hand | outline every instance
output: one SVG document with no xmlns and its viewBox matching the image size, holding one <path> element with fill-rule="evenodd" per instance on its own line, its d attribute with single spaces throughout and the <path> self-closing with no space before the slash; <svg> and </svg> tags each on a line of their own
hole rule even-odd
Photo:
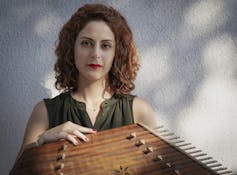
<svg viewBox="0 0 237 175">
<path fill-rule="evenodd" d="M 82 133 L 96 133 L 96 130 L 78 125 L 69 121 L 46 131 L 42 134 L 39 137 L 39 138 L 36 143 L 37 145 L 41 145 L 44 143 L 46 143 L 62 139 L 65 139 L 71 142 L 75 145 L 78 145 L 78 142 L 76 138 L 77 137 L 85 141 L 86 142 L 90 140 Z"/>
</svg>

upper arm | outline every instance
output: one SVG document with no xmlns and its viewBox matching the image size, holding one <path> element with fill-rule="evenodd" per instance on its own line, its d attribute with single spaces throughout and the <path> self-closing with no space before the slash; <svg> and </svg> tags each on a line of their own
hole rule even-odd
<svg viewBox="0 0 237 175">
<path fill-rule="evenodd" d="M 155 115 L 155 113 L 153 109 L 150 104 L 146 101 L 138 97 L 135 97 L 133 103 L 133 112 L 135 123 L 142 123 L 152 128 L 156 127 L 158 124 L 157 119 Z"/>
<path fill-rule="evenodd" d="M 26 130 L 25 131 L 24 140 L 22 146 L 23 149 L 28 145 L 35 142 L 41 134 L 47 130 L 49 126 L 48 125 L 48 115 L 46 107 L 44 102 L 42 101 L 40 101 L 34 108 L 32 112 L 31 116 L 27 124 Z"/>
</svg>

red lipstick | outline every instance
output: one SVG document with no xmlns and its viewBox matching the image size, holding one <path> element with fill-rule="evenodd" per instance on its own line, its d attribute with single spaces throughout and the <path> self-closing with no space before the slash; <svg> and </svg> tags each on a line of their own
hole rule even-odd
<svg viewBox="0 0 237 175">
<path fill-rule="evenodd" d="M 98 69 L 102 67 L 100 64 L 89 64 L 89 67 L 93 69 Z"/>
</svg>

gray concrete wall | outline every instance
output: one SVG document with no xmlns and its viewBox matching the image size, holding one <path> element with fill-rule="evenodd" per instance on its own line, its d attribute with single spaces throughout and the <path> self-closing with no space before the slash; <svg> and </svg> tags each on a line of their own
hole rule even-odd
<svg viewBox="0 0 237 175">
<path fill-rule="evenodd" d="M 133 31 L 140 54 L 141 68 L 136 83 L 136 89 L 133 93 L 145 98 L 151 103 L 155 110 L 159 121 L 172 131 L 230 168 L 237 171 L 237 110 L 236 106 L 237 100 L 237 0 L 231 0 L 128 0 L 101 1 L 57 0 L 0 0 L 0 86 L 0 125 L 0 153 L 2 158 L 0 162 L 1 174 L 8 174 L 20 147 L 25 127 L 33 107 L 42 98 L 55 96 L 58 92 L 53 87 L 54 80 L 53 65 L 55 61 L 54 50 L 59 30 L 74 12 L 83 4 L 93 2 L 101 2 L 115 7 L 126 17 Z"/>
</svg>

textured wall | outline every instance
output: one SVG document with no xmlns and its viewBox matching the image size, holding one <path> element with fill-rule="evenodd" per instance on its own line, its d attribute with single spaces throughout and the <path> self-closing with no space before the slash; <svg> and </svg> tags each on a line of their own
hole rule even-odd
<svg viewBox="0 0 237 175">
<path fill-rule="evenodd" d="M 12 165 L 21 143 L 25 127 L 33 106 L 42 98 L 55 96 L 57 92 L 53 87 L 54 78 L 53 65 L 55 60 L 54 51 L 54 44 L 61 26 L 65 23 L 76 9 L 83 4 L 91 2 L 102 2 L 113 6 L 121 11 L 127 19 L 133 31 L 139 51 L 142 66 L 136 82 L 137 87 L 134 93 L 147 99 L 153 106 L 161 123 L 174 132 L 230 168 L 237 171 L 237 124 L 237 29 L 237 0 L 231 0 L 143 0 L 135 1 L 116 0 L 112 1 L 46 0 L 39 1 L 35 0 L 0 0 L 0 82 L 0 110 L 1 114 L 0 121 L 1 126 L 0 151 L 2 159 L 0 163 L 1 174 L 7 174 Z"/>
</svg>

